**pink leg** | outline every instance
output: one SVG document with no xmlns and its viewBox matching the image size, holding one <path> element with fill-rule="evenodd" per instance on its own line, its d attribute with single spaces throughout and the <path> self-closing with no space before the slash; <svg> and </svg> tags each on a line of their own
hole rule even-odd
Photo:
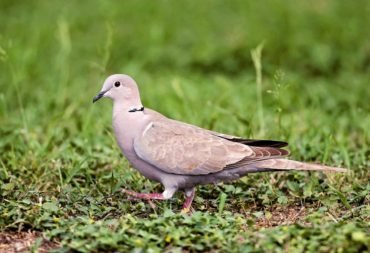
<svg viewBox="0 0 370 253">
<path fill-rule="evenodd" d="M 165 199 L 162 193 L 141 193 L 130 191 L 123 189 L 122 191 L 127 194 L 135 198 L 140 199 L 144 199 L 149 200 L 154 199 L 159 200 L 163 200 Z"/>
<path fill-rule="evenodd" d="M 189 212 L 191 207 L 191 205 L 195 195 L 195 188 L 194 188 L 192 189 L 190 190 L 192 191 L 187 191 L 185 192 L 186 198 L 186 199 L 183 205 L 182 210 L 184 212 Z"/>
</svg>

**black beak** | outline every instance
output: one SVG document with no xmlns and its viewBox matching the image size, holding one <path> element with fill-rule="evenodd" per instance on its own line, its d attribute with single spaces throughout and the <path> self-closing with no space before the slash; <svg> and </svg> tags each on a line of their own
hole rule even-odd
<svg viewBox="0 0 370 253">
<path fill-rule="evenodd" d="M 97 101 L 103 97 L 106 92 L 107 91 L 103 91 L 101 92 L 93 98 L 93 103 L 97 102 Z"/>
</svg>

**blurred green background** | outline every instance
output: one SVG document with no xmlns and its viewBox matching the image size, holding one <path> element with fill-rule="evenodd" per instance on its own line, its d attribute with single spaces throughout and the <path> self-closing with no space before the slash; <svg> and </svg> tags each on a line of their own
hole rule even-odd
<svg viewBox="0 0 370 253">
<path fill-rule="evenodd" d="M 369 195 L 370 64 L 370 1 L 336 1 L 332 0 L 300 1 L 184 1 L 101 1 L 18 1 L 0 0 L 0 228 L 4 231 L 41 230 L 50 240 L 59 242 L 58 247 L 80 251 L 150 250 L 157 252 L 167 249 L 190 252 L 198 250 L 273 251 L 316 252 L 369 250 Z M 201 187 L 195 200 L 196 214 L 189 218 L 177 214 L 182 199 L 158 203 L 159 210 L 153 211 L 146 203 L 128 202 L 117 190 L 122 186 L 139 191 L 161 191 L 160 186 L 141 177 L 121 156 L 111 131 L 111 103 L 104 100 L 93 106 L 92 98 L 100 89 L 105 78 L 112 73 L 127 73 L 139 83 L 144 105 L 173 118 L 211 129 L 245 137 L 289 140 L 293 158 L 351 168 L 351 174 L 328 177 L 319 173 L 297 173 L 252 175 L 231 185 Z M 263 229 L 258 224 L 259 219 L 269 219 L 277 208 L 289 209 L 293 205 L 305 205 L 309 213 L 294 225 Z M 258 89 L 251 53 L 258 45 L 262 45 L 262 90 Z M 263 101 L 256 102 L 261 94 Z M 285 225 L 283 221 L 274 225 Z"/>
</svg>

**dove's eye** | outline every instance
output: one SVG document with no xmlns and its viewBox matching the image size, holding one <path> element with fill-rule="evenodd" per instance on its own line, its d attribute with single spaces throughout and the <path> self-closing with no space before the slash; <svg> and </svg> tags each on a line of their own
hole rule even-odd
<svg viewBox="0 0 370 253">
<path fill-rule="evenodd" d="M 119 87 L 121 83 L 118 81 L 114 83 L 115 88 L 116 87 Z"/>
</svg>

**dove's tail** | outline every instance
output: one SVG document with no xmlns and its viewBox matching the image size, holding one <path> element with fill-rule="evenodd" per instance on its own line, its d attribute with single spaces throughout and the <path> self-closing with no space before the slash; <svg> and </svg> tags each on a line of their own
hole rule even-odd
<svg viewBox="0 0 370 253">
<path fill-rule="evenodd" d="M 293 170 L 310 171 L 338 172 L 348 172 L 348 170 L 343 168 L 332 167 L 318 164 L 313 164 L 301 162 L 290 160 L 283 158 L 274 158 L 270 159 L 263 160 L 244 166 L 230 169 L 226 169 L 214 174 L 209 174 L 205 177 L 206 176 L 195 177 L 197 184 L 205 184 L 221 182 L 226 182 L 238 179 L 250 173 L 268 172 L 281 171 L 289 171 Z"/>
<path fill-rule="evenodd" d="M 333 167 L 317 164 L 313 164 L 295 161 L 294 160 L 282 159 L 269 159 L 267 160 L 263 160 L 255 164 L 256 167 L 261 169 L 282 170 L 294 170 L 315 171 L 340 172 L 348 172 L 348 170 L 343 168 Z"/>
</svg>

